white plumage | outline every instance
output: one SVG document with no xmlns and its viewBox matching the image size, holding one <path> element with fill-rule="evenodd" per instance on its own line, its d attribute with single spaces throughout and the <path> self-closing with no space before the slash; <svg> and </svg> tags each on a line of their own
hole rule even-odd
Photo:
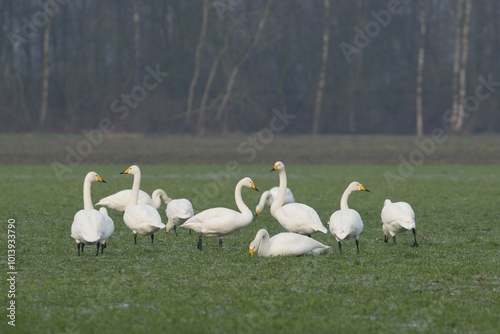
<svg viewBox="0 0 500 334">
<path fill-rule="evenodd" d="M 192 204 L 189 200 L 182 198 L 180 199 L 174 199 L 170 201 L 167 205 L 166 210 L 166 215 L 168 220 L 166 226 L 166 232 L 169 233 L 173 227 L 176 236 L 177 234 L 176 229 L 177 225 L 181 225 L 194 215 L 194 212 Z"/>
<path fill-rule="evenodd" d="M 147 204 L 138 204 L 138 200 L 141 178 L 141 171 L 137 165 L 132 165 L 120 174 L 132 174 L 134 178 L 131 194 L 131 197 L 127 206 L 126 207 L 123 218 L 126 225 L 129 229 L 131 229 L 134 235 L 134 241 L 137 245 L 137 234 L 147 236 L 151 236 L 151 241 L 154 242 L 154 233 L 161 229 L 165 228 L 165 224 L 162 224 L 161 217 L 155 208 Z"/>
<path fill-rule="evenodd" d="M 271 206 L 277 196 L 279 189 L 279 187 L 274 187 L 269 190 L 264 191 L 261 196 L 258 204 L 256 207 L 256 215 L 259 215 L 262 211 L 264 209 L 265 205 L 270 206 Z M 293 194 L 289 188 L 286 188 L 285 198 L 284 200 L 284 204 L 292 203 L 296 202 L 295 201 Z"/>
<path fill-rule="evenodd" d="M 103 198 L 95 205 L 103 206 L 119 211 L 124 212 L 126 208 L 129 203 L 132 193 L 132 189 L 125 189 Z M 171 200 L 163 189 L 157 189 L 153 191 L 152 196 L 150 196 L 145 192 L 140 189 L 138 199 L 138 204 L 148 204 L 156 209 L 160 209 L 162 198 L 166 205 Z"/>
<path fill-rule="evenodd" d="M 317 232 L 327 233 L 327 229 L 323 225 L 316 211 L 311 207 L 301 203 L 291 203 L 284 205 L 286 189 L 287 189 L 287 179 L 284 165 L 280 160 L 274 164 L 272 171 L 278 171 L 279 175 L 279 191 L 271 206 L 271 214 L 284 228 L 290 232 L 307 235 Z"/>
<path fill-rule="evenodd" d="M 267 230 L 262 229 L 257 232 L 255 239 L 251 243 L 249 247 L 249 252 L 252 256 L 256 250 L 258 255 L 263 257 L 284 256 L 298 256 L 306 254 L 318 254 L 327 250 L 330 246 L 325 245 L 309 237 L 294 233 L 286 232 L 277 234 L 271 238 Z"/>
<path fill-rule="evenodd" d="M 106 242 L 107 238 L 112 234 L 113 230 L 109 231 L 109 222 L 110 218 L 106 216 L 101 212 L 94 209 L 91 198 L 91 182 L 106 182 L 98 174 L 92 171 L 87 174 L 84 180 L 83 191 L 83 195 L 84 209 L 79 211 L 75 214 L 71 229 L 71 236 L 75 241 L 77 245 L 78 255 L 83 251 L 85 244 L 90 244 L 97 243 L 97 248 L 96 255 L 98 255 L 99 249 L 100 246 L 105 247 L 101 242 Z"/>
<path fill-rule="evenodd" d="M 385 199 L 381 214 L 383 233 L 384 231 L 384 242 L 387 243 L 389 235 L 392 237 L 394 243 L 396 243 L 396 234 L 399 233 L 411 230 L 414 236 L 413 247 L 419 247 L 416 238 L 416 231 L 415 214 L 410 204 L 403 202 L 398 202 L 392 203 L 390 199 Z"/>
<path fill-rule="evenodd" d="M 247 187 L 258 191 L 254 183 L 249 177 L 245 177 L 238 182 L 235 188 L 235 202 L 240 212 L 231 209 L 220 207 L 208 209 L 201 212 L 195 215 L 189 219 L 183 224 L 180 227 L 189 229 L 199 234 L 198 249 L 202 250 L 202 236 L 215 237 L 219 237 L 219 244 L 222 248 L 222 241 L 221 237 L 234 232 L 250 224 L 253 219 L 253 215 L 251 211 L 243 201 L 241 193 L 242 187 Z"/>
<path fill-rule="evenodd" d="M 328 223 L 331 234 L 334 236 L 338 243 L 340 252 L 342 255 L 342 248 L 341 241 L 348 238 L 354 238 L 356 243 L 357 253 L 359 253 L 359 238 L 364 226 L 361 217 L 358 212 L 348 207 L 348 198 L 353 191 L 370 191 L 358 182 L 354 181 L 347 187 L 342 196 L 340 203 L 340 210 L 336 211 L 332 214 Z"/>
</svg>

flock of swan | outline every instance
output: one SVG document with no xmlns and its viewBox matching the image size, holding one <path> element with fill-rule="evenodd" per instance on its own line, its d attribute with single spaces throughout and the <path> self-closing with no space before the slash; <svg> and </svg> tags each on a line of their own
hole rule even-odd
<svg viewBox="0 0 500 334">
<path fill-rule="evenodd" d="M 91 183 L 96 182 L 106 182 L 96 172 L 89 172 L 84 179 L 83 190 L 84 208 L 75 214 L 71 230 L 71 236 L 76 242 L 79 257 L 86 244 L 96 244 L 96 255 L 103 252 L 108 238 L 112 235 L 114 228 L 113 220 L 109 217 L 106 207 L 123 212 L 123 220 L 134 236 L 134 243 L 137 244 L 137 235 L 150 236 L 153 243 L 155 233 L 164 228 L 168 233 L 173 229 L 177 236 L 177 226 L 196 232 L 199 236 L 197 248 L 202 251 L 204 237 L 219 237 L 219 246 L 223 246 L 222 237 L 235 232 L 251 224 L 254 214 L 243 201 L 242 192 L 243 187 L 259 191 L 250 177 L 244 177 L 235 186 L 235 201 L 239 211 L 221 207 L 211 208 L 195 214 L 191 202 L 186 199 L 172 199 L 161 189 L 155 190 L 151 197 L 145 192 L 140 190 L 141 172 L 137 165 L 133 165 L 120 173 L 133 175 L 133 184 L 131 189 L 123 190 L 101 199 L 96 205 L 101 206 L 99 210 L 94 209 L 91 198 Z M 328 229 L 323 225 L 317 212 L 310 206 L 296 202 L 291 191 L 287 186 L 285 166 L 281 161 L 277 161 L 271 170 L 279 173 L 279 187 L 275 187 L 263 193 L 255 210 L 255 216 L 261 213 L 265 205 L 269 205 L 271 214 L 288 232 L 279 233 L 271 237 L 266 229 L 260 229 L 249 247 L 249 255 L 257 254 L 264 257 L 293 255 L 320 254 L 331 247 L 312 238 L 311 234 L 318 232 L 327 233 Z M 342 241 L 351 238 L 355 240 L 357 253 L 359 253 L 359 238 L 364 226 L 360 214 L 348 206 L 348 199 L 352 192 L 357 191 L 370 192 L 361 184 L 355 180 L 345 189 L 340 202 L 340 210 L 334 211 L 328 222 L 329 231 L 338 243 L 339 250 L 342 255 Z M 415 218 L 414 211 L 408 203 L 404 202 L 393 203 L 386 198 L 381 214 L 384 242 L 388 242 L 390 235 L 396 244 L 396 233 L 412 231 L 414 240 L 412 246 L 417 246 Z M 162 199 L 167 205 L 166 209 L 167 223 L 163 224 L 159 211 Z"/>
</svg>

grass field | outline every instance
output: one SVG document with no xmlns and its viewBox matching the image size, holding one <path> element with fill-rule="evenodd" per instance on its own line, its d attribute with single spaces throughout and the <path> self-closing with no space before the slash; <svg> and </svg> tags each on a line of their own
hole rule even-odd
<svg viewBox="0 0 500 334">
<path fill-rule="evenodd" d="M 417 166 L 410 175 L 393 187 L 388 184 L 384 175 L 398 172 L 397 154 L 393 164 L 321 164 L 287 163 L 300 159 L 290 150 L 266 163 L 240 164 L 237 173 L 228 173 L 224 160 L 218 164 L 198 163 L 158 164 L 144 163 L 130 152 L 116 151 L 116 164 L 112 157 L 101 163 L 83 163 L 73 168 L 59 181 L 49 163 L 18 164 L 5 160 L 7 150 L 4 145 L 0 151 L 6 164 L 0 165 L 2 199 L 0 203 L 3 225 L 1 247 L 4 266 L 1 333 L 12 329 L 7 323 L 7 271 L 7 219 L 15 219 L 16 243 L 16 333 L 69 333 L 100 332 L 237 333 L 269 332 L 296 333 L 374 332 L 497 333 L 500 319 L 500 252 L 498 199 L 500 176 L 497 165 L 478 162 L 472 165 L 446 163 Z M 142 189 L 149 192 L 161 186 L 173 198 L 185 197 L 192 200 L 196 213 L 209 207 L 222 206 L 234 208 L 234 185 L 242 176 L 251 176 L 261 192 L 278 184 L 278 176 L 268 171 L 279 158 L 286 163 L 289 184 L 297 201 L 309 204 L 317 210 L 324 223 L 338 206 L 341 194 L 351 180 L 361 181 L 372 192 L 352 194 L 348 203 L 361 214 L 366 226 L 360 238 L 360 254 L 356 254 L 354 240 L 345 241 L 341 256 L 332 235 L 314 234 L 315 239 L 332 246 L 326 253 L 316 256 L 269 258 L 249 257 L 248 247 L 256 232 L 265 226 L 272 235 L 284 231 L 266 209 L 250 226 L 224 239 L 224 249 L 219 249 L 217 240 L 206 238 L 202 253 L 196 249 L 197 237 L 181 229 L 179 235 L 159 233 L 153 245 L 147 237 L 138 238 L 138 245 L 133 245 L 133 235 L 124 224 L 120 213 L 109 210 L 115 224 L 115 230 L 103 255 L 94 256 L 95 246 L 87 246 L 83 255 L 78 258 L 74 241 L 69 236 L 73 216 L 82 206 L 82 185 L 85 174 L 91 170 L 98 172 L 108 183 L 92 185 L 93 202 L 111 193 L 131 186 L 133 177 L 118 174 L 132 163 L 139 163 L 143 173 Z M 416 212 L 419 248 L 411 248 L 412 233 L 400 235 L 396 245 L 383 243 L 380 218 L 380 211 L 385 198 L 409 201 Z M 244 188 L 243 197 L 250 208 L 254 208 L 260 198 L 258 193 Z M 475 153 L 486 156 L 488 148 Z M 165 204 L 159 210 L 165 219 Z M 460 155 L 460 148 L 455 148 L 454 156 Z M 128 155 L 130 163 L 122 162 Z"/>
</svg>

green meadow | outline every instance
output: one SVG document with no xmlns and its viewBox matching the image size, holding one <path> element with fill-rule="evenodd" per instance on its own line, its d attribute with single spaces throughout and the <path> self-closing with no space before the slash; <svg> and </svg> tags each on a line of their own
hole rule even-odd
<svg viewBox="0 0 500 334">
<path fill-rule="evenodd" d="M 499 171 L 497 165 L 477 163 L 473 165 L 438 163 L 418 166 L 395 184 L 387 183 L 386 173 L 398 174 L 398 159 L 391 164 L 359 163 L 296 163 L 299 157 L 286 150 L 284 158 L 278 156 L 267 163 L 241 164 L 229 172 L 225 157 L 218 163 L 189 163 L 189 159 L 175 163 L 143 163 L 135 157 L 93 163 L 83 162 L 59 179 L 49 163 L 0 164 L 2 229 L 1 251 L 3 272 L 0 332 L 39 333 L 141 333 L 147 332 L 170 333 L 350 333 L 418 333 L 498 333 L 500 304 Z M 265 228 L 273 235 L 284 231 L 270 214 L 268 206 L 248 227 L 224 238 L 224 248 L 219 248 L 217 239 L 205 237 L 203 252 L 196 249 L 197 235 L 178 228 L 179 236 L 158 231 L 153 245 L 148 237 L 138 237 L 138 244 L 134 245 L 132 232 L 123 224 L 122 213 L 108 210 L 116 226 L 103 255 L 95 256 L 95 245 L 88 245 L 80 258 L 70 232 L 73 215 L 83 207 L 82 190 L 83 178 L 90 169 L 97 172 L 108 182 L 92 184 L 92 202 L 117 191 L 132 187 L 132 176 L 118 174 L 132 163 L 139 164 L 143 174 L 141 189 L 150 193 L 157 188 L 165 189 L 171 198 L 190 198 L 196 212 L 212 207 L 222 206 L 235 209 L 234 186 L 241 177 L 250 176 L 261 192 L 278 184 L 278 175 L 269 171 L 276 160 L 282 160 L 286 166 L 288 181 L 296 200 L 314 207 L 325 224 L 337 208 L 344 188 L 354 179 L 364 184 L 371 192 L 354 192 L 348 204 L 360 213 L 364 223 L 358 255 L 353 240 L 344 241 L 342 256 L 332 235 L 314 234 L 314 238 L 332 247 L 318 256 L 264 258 L 248 255 L 248 246 L 259 229 Z M 398 235 L 396 244 L 383 244 L 380 213 L 385 198 L 412 203 L 416 215 L 418 248 L 411 248 L 412 233 Z M 15 227 L 15 298 L 8 297 L 7 228 L 9 219 Z M 252 211 L 258 202 L 260 193 L 244 188 L 243 198 Z M 15 329 L 8 325 L 7 308 L 13 299 L 15 303 Z M 166 222 L 164 203 L 159 211 Z"/>
</svg>

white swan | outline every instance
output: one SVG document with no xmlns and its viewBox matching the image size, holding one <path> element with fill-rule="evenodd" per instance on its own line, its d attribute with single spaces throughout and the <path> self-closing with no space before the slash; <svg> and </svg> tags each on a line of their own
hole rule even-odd
<svg viewBox="0 0 500 334">
<path fill-rule="evenodd" d="M 162 223 L 160 214 L 158 212 L 155 208 L 147 204 L 138 204 L 138 200 L 141 178 L 141 173 L 140 168 L 136 165 L 132 165 L 120 174 L 132 174 L 134 177 L 131 195 L 128 205 L 126 207 L 123 218 L 125 223 L 132 231 L 134 235 L 134 241 L 137 245 L 137 234 L 151 236 L 151 241 L 154 242 L 154 233 L 161 229 L 165 228 L 165 224 Z"/>
<path fill-rule="evenodd" d="M 417 247 L 419 246 L 416 239 L 416 231 L 415 214 L 410 204 L 403 202 L 397 202 L 393 203 L 387 198 L 384 202 L 384 207 L 382 208 L 381 217 L 383 224 L 382 226 L 384 234 L 384 242 L 388 243 L 388 236 L 391 235 L 394 243 L 396 243 L 396 233 L 405 232 L 411 230 L 414 237 L 412 247 Z"/>
<path fill-rule="evenodd" d="M 316 211 L 309 206 L 299 203 L 290 203 L 283 206 L 287 187 L 287 179 L 284 165 L 280 160 L 274 164 L 272 171 L 278 171 L 279 175 L 279 191 L 270 209 L 272 216 L 288 231 L 300 234 L 309 235 L 318 231 L 326 234 L 327 230 L 323 225 Z"/>
<path fill-rule="evenodd" d="M 166 233 L 169 233 L 173 227 L 176 236 L 177 234 L 176 229 L 177 225 L 181 225 L 194 215 L 194 212 L 192 204 L 189 200 L 184 198 L 180 199 L 176 199 L 172 200 L 168 203 L 165 211 L 168 219 L 166 226 Z"/>
<path fill-rule="evenodd" d="M 318 254 L 330 248 L 330 246 L 325 245 L 309 237 L 294 233 L 286 232 L 277 234 L 271 238 L 267 230 L 262 229 L 257 232 L 255 239 L 251 243 L 249 247 L 249 252 L 252 256 L 256 250 L 259 256 L 265 257 L 280 256 L 288 256 L 286 255 L 298 256 L 306 254 Z"/>
<path fill-rule="evenodd" d="M 103 253 L 103 249 L 107 247 L 107 239 L 111 236 L 114 231 L 114 223 L 110 216 L 109 218 L 108 212 L 106 207 L 102 207 L 98 209 L 105 217 L 105 219 L 103 227 L 103 232 L 100 239 L 101 249 L 101 254 Z"/>
<path fill-rule="evenodd" d="M 264 191 L 261 196 L 260 200 L 257 206 L 256 207 L 256 215 L 259 215 L 262 211 L 264 209 L 265 205 L 271 206 L 277 196 L 279 188 L 280 187 L 274 187 L 269 190 Z M 294 197 L 290 189 L 286 188 L 285 198 L 283 204 L 294 203 L 295 201 Z"/>
<path fill-rule="evenodd" d="M 130 189 L 126 189 L 116 192 L 116 193 L 100 199 L 96 205 L 103 206 L 119 211 L 124 212 L 126 207 L 130 201 L 132 190 Z M 161 205 L 161 198 L 167 205 L 171 199 L 164 190 L 160 189 L 153 190 L 152 196 L 150 196 L 145 192 L 141 190 L 139 191 L 138 204 L 147 204 L 155 208 L 155 209 L 159 209 Z"/>
<path fill-rule="evenodd" d="M 96 255 L 98 255 L 101 240 L 106 233 L 106 217 L 100 212 L 94 209 L 91 198 L 91 182 L 100 182 L 107 183 L 98 174 L 92 171 L 87 174 L 84 180 L 83 189 L 83 195 L 84 209 L 79 211 L 75 214 L 71 229 L 71 237 L 76 240 L 78 255 L 83 251 L 85 244 L 90 244 L 97 243 L 97 248 Z"/>
<path fill-rule="evenodd" d="M 241 191 L 243 187 L 248 187 L 257 191 L 258 191 L 254 183 L 249 177 L 245 177 L 238 182 L 235 188 L 235 202 L 240 212 L 231 209 L 220 207 L 208 209 L 197 214 L 190 218 L 183 224 L 180 227 L 189 229 L 195 232 L 199 233 L 198 249 L 202 251 L 202 238 L 204 235 L 210 237 L 219 237 L 219 246 L 222 247 L 222 241 L 221 237 L 234 232 L 248 225 L 252 222 L 253 218 L 252 212 L 243 201 Z"/>
<path fill-rule="evenodd" d="M 341 241 L 347 238 L 355 238 L 355 242 L 357 249 L 357 253 L 359 253 L 359 238 L 364 226 L 361 218 L 358 212 L 348 207 L 348 198 L 353 191 L 365 191 L 370 192 L 363 185 L 355 181 L 350 183 L 342 195 L 340 203 L 340 210 L 336 211 L 332 214 L 328 223 L 331 234 L 336 238 L 341 255 L 342 253 L 342 248 Z"/>
</svg>

